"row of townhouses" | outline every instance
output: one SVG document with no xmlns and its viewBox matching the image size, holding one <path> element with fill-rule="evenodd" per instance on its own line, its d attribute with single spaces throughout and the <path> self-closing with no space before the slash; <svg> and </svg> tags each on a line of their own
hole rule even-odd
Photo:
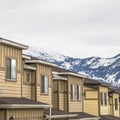
<svg viewBox="0 0 120 120">
<path fill-rule="evenodd" d="M 58 67 L 54 64 L 23 54 L 22 51 L 28 49 L 28 46 L 8 40 L 0 38 L 0 120 L 59 120 L 99 120 L 97 119 L 104 120 L 120 120 L 119 99 L 120 89 L 117 87 L 111 86 L 108 84 L 91 79 L 84 75 L 72 72 Z"/>
</svg>

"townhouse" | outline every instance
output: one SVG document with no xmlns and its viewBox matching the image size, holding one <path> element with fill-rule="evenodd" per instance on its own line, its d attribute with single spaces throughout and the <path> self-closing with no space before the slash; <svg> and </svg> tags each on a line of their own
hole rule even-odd
<svg viewBox="0 0 120 120">
<path fill-rule="evenodd" d="M 84 84 L 84 96 L 85 94 L 84 101 L 84 111 L 88 113 L 94 115 L 99 116 L 102 118 L 99 120 L 104 120 L 108 119 L 111 120 L 116 119 L 120 119 L 119 110 L 119 97 L 120 91 L 115 87 L 103 82 L 98 81 L 93 79 L 86 78 Z"/>
<path fill-rule="evenodd" d="M 11 41 L 6 39 L 0 38 L 0 120 L 14 120 L 12 119 L 19 120 L 47 120 L 51 119 L 66 120 L 98 120 L 101 116 L 101 120 L 106 119 L 106 117 L 112 117 L 117 116 L 116 120 L 120 116 L 119 107 L 119 88 L 112 87 L 107 84 L 94 80 L 86 78 L 86 76 L 63 69 L 56 66 L 55 64 L 48 62 L 23 54 L 22 55 L 22 51 L 28 49 L 28 46 Z"/>
<path fill-rule="evenodd" d="M 55 67 L 57 68 L 53 68 L 53 86 L 54 84 L 53 91 L 53 104 L 54 108 L 69 112 L 70 113 L 76 114 L 78 115 L 74 118 L 71 119 L 82 119 L 97 120 L 100 118 L 95 115 L 92 115 L 84 112 L 84 81 L 86 77 L 87 76 L 85 76 L 81 74 L 74 73 L 70 71 L 59 68 Z"/>
<path fill-rule="evenodd" d="M 27 48 L 29 47 L 18 43 L 1 38 L 0 39 L 0 120 L 8 120 L 13 118 L 17 120 L 17 119 L 22 120 L 26 119 L 26 120 L 30 119 L 37 120 L 43 119 L 43 109 L 46 108 L 51 108 L 51 105 L 40 102 L 35 101 L 27 98 L 23 97 L 22 92 L 23 73 L 22 50 Z"/>
</svg>

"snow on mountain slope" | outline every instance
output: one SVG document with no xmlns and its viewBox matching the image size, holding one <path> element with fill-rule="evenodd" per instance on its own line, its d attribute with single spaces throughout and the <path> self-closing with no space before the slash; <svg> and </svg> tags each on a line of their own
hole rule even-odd
<svg viewBox="0 0 120 120">
<path fill-rule="evenodd" d="M 118 84 L 120 84 L 120 54 L 111 58 L 105 58 L 95 57 L 83 58 L 85 59 L 75 58 L 71 57 L 60 54 L 50 51 L 43 49 L 39 49 L 31 47 L 28 49 L 30 50 L 24 51 L 24 53 L 32 56 L 41 59 L 51 62 L 52 62 L 63 68 L 68 69 L 72 71 L 84 74 L 90 77 L 91 78 L 93 78 L 105 81 L 115 85 Z"/>
<path fill-rule="evenodd" d="M 54 62 L 55 60 L 58 61 L 65 61 L 63 60 L 67 57 L 61 54 L 55 53 L 56 52 L 46 50 L 42 48 L 40 49 L 41 48 L 29 47 L 29 50 L 25 51 L 24 50 L 24 54 L 27 54 L 41 59 L 46 60 L 50 62 Z"/>
</svg>

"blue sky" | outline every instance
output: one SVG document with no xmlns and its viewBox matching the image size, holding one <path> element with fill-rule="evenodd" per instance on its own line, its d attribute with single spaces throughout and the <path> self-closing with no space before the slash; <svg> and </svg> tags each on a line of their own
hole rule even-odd
<svg viewBox="0 0 120 120">
<path fill-rule="evenodd" d="M 1 37 L 32 46 L 39 48 L 43 48 L 67 55 L 75 57 L 81 57 L 81 58 L 93 56 L 108 57 L 114 56 L 120 53 L 120 6 L 120 0 L 18 0 L 0 0 L 0 37 Z"/>
</svg>

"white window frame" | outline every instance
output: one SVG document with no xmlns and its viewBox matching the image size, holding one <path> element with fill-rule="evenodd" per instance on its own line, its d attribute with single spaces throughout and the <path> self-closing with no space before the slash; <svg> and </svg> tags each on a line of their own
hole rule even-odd
<svg viewBox="0 0 120 120">
<path fill-rule="evenodd" d="M 81 100 L 81 89 L 80 85 L 77 85 L 77 100 Z"/>
<path fill-rule="evenodd" d="M 16 70 L 16 59 L 10 58 L 6 58 L 6 69 L 7 67 L 6 74 L 6 79 L 16 81 L 16 76 L 17 78 L 16 73 L 17 75 Z M 7 60 L 11 61 L 10 62 L 10 64 L 9 69 L 7 65 L 8 65 Z M 9 73 L 8 72 L 8 68 L 9 70 L 10 73 Z M 9 75 L 9 76 L 8 78 L 8 73 Z"/>
<path fill-rule="evenodd" d="M 75 100 L 75 85 L 73 84 L 71 84 L 70 89 L 70 94 L 71 92 L 70 96 L 71 100 Z"/>
<path fill-rule="evenodd" d="M 46 75 L 41 75 L 41 94 L 48 94 L 48 76 Z"/>
</svg>

